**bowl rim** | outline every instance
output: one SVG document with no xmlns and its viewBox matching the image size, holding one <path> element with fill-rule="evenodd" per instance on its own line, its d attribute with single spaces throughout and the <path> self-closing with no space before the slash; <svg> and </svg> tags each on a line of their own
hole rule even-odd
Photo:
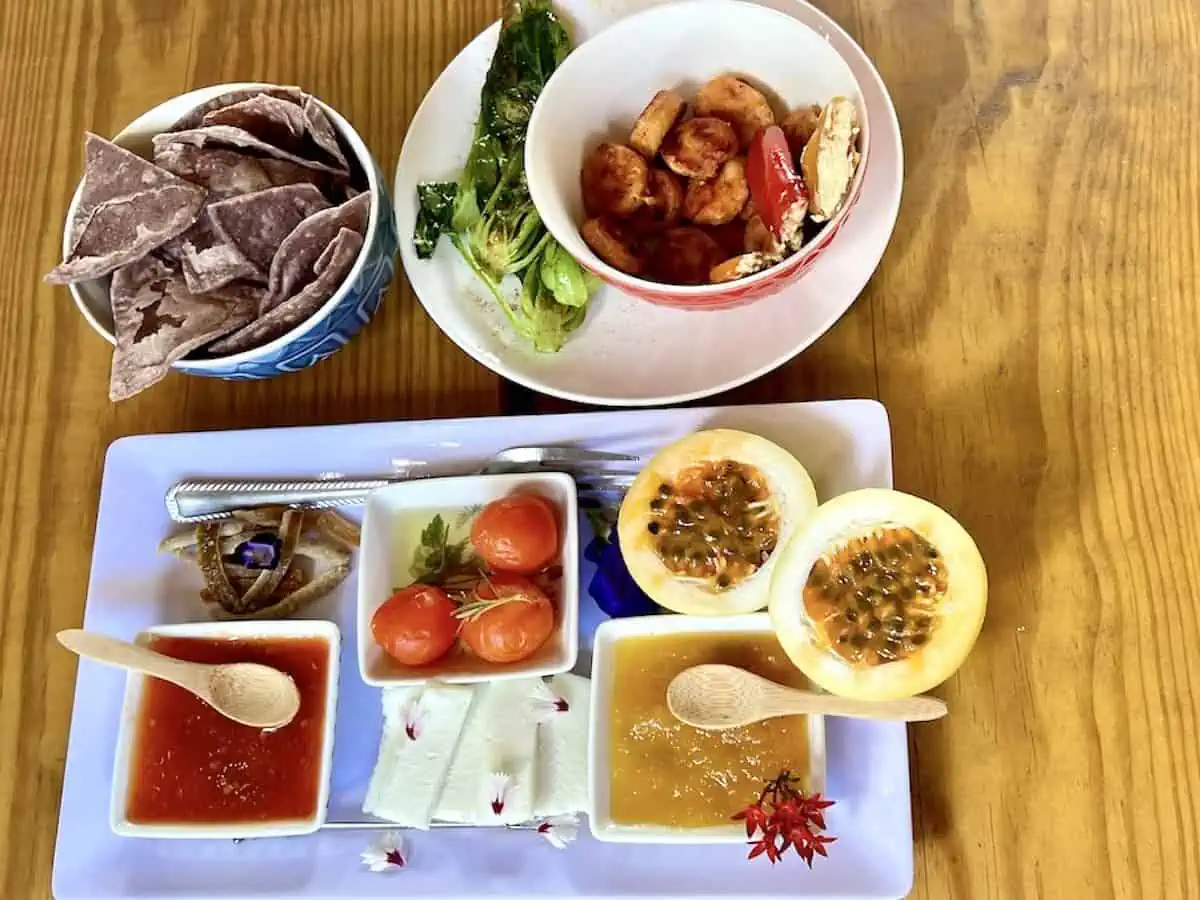
<svg viewBox="0 0 1200 900">
<path fill-rule="evenodd" d="M 362 247 L 352 267 L 333 295 L 313 314 L 282 335 L 266 343 L 237 353 L 205 359 L 182 358 L 172 363 L 170 368 L 182 371 L 213 371 L 243 362 L 257 361 L 300 338 L 329 315 L 344 298 L 365 267 L 367 257 L 378 232 L 384 210 L 382 182 L 376 165 L 367 145 L 349 122 L 336 110 L 314 95 L 309 94 L 330 118 L 354 153 L 357 162 L 366 176 L 371 199 L 367 225 Z M 121 147 L 127 139 L 149 135 L 143 123 L 157 117 L 164 107 L 182 105 L 181 101 L 189 100 L 191 110 L 222 94 L 234 91 L 273 88 L 281 85 L 265 82 L 231 82 L 202 87 L 168 98 L 145 111 L 117 132 L 110 140 Z M 66 285 L 76 306 L 94 331 L 115 347 L 115 333 L 108 330 L 92 312 L 77 284 Z M 66 211 L 63 228 L 62 255 L 65 260 L 73 243 L 72 224 L 81 199 L 82 183 L 81 177 Z"/>
<path fill-rule="evenodd" d="M 337 623 L 324 619 L 288 619 L 284 620 L 249 620 L 209 621 L 151 625 L 139 630 L 133 641 L 140 644 L 157 635 L 200 638 L 224 638 L 232 640 L 320 638 L 328 643 L 326 682 L 316 808 L 309 817 L 242 823 L 219 822 L 133 823 L 127 816 L 128 790 L 136 750 L 137 726 L 146 676 L 127 672 L 120 712 L 111 781 L 109 817 L 111 830 L 119 836 L 179 839 L 197 839 L 294 836 L 315 833 L 326 822 L 331 785 L 342 636 Z"/>
<path fill-rule="evenodd" d="M 735 824 L 693 828 L 659 825 L 633 825 L 614 822 L 611 817 L 611 802 L 599 809 L 600 780 L 609 776 L 611 751 L 609 740 L 611 722 L 606 702 L 612 694 L 611 674 L 614 645 L 628 638 L 687 634 L 776 635 L 766 611 L 757 612 L 726 616 L 697 616 L 672 613 L 605 620 L 598 626 L 594 635 L 590 675 L 592 686 L 590 696 L 588 748 L 588 821 L 592 836 L 601 842 L 660 844 L 698 844 L 745 843 L 745 829 Z M 816 791 L 825 792 L 828 776 L 828 757 L 825 716 L 811 714 L 808 718 L 809 774 Z"/>
<path fill-rule="evenodd" d="M 673 285 L 629 275 L 603 261 L 578 235 L 578 225 L 573 226 L 575 233 L 566 242 L 543 217 L 548 231 L 564 247 L 576 236 L 587 254 L 586 258 L 576 257 L 580 264 L 625 292 L 644 299 L 650 296 L 681 309 L 705 309 L 707 300 L 716 306 L 726 301 L 730 292 L 750 292 L 777 279 L 784 283 L 794 280 L 803 263 L 832 243 L 842 222 L 850 213 L 863 184 L 869 159 L 870 131 L 869 115 L 859 80 L 848 62 L 816 29 L 786 12 L 748 0 L 709 0 L 701 5 L 689 0 L 678 0 L 649 8 L 622 18 L 583 43 L 565 58 L 547 81 L 530 116 L 525 151 L 525 171 L 535 173 L 529 180 L 530 194 L 536 208 L 540 207 L 539 200 L 552 194 L 546 181 L 530 163 L 537 141 L 533 138 L 548 127 L 540 125 L 545 106 L 542 102 L 560 76 L 590 47 L 603 40 L 615 41 L 628 30 L 646 34 L 657 33 L 645 20 L 655 17 L 677 15 L 685 9 L 693 16 L 721 9 L 740 15 L 752 15 L 773 20 L 781 29 L 802 30 L 820 38 L 841 62 L 855 87 L 854 101 L 859 117 L 859 142 L 860 160 L 839 210 L 822 225 L 821 231 L 800 249 L 759 272 L 728 282 L 698 285 Z M 833 236 L 821 241 L 827 231 Z"/>
<path fill-rule="evenodd" d="M 362 534 L 358 555 L 355 606 L 356 652 L 359 678 L 370 687 L 412 686 L 437 681 L 448 684 L 477 684 L 491 681 L 548 676 L 570 672 L 578 662 L 581 595 L 578 558 L 581 552 L 577 487 L 573 478 L 565 472 L 542 471 L 444 476 L 401 481 L 372 492 L 363 511 Z M 373 615 L 386 599 L 372 593 L 368 568 L 375 570 L 373 546 L 384 539 L 376 537 L 377 522 L 381 517 L 411 511 L 446 509 L 497 499 L 536 485 L 546 485 L 547 492 L 565 500 L 561 513 L 563 529 L 558 559 L 563 567 L 562 589 L 559 598 L 555 631 L 561 638 L 561 651 L 538 664 L 522 668 L 523 662 L 504 665 L 485 663 L 455 672 L 440 671 L 436 662 L 424 668 L 405 667 L 414 674 L 379 675 L 368 665 L 368 652 L 374 645 L 370 624 Z M 402 496 L 436 488 L 450 501 L 415 502 Z M 389 532 L 385 552 L 390 567 L 396 556 L 394 533 Z M 460 501 L 465 493 L 477 498 Z M 390 501 L 390 509 L 380 508 Z"/>
</svg>

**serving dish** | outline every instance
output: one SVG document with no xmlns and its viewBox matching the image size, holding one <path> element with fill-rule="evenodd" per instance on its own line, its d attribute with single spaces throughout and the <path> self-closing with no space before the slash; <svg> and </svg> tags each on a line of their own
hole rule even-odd
<svg viewBox="0 0 1200 900">
<path fill-rule="evenodd" d="M 727 825 L 702 828 L 685 828 L 651 825 L 628 825 L 615 821 L 611 811 L 609 772 L 611 729 L 610 712 L 614 699 L 615 647 L 625 639 L 654 636 L 714 635 L 744 637 L 774 637 L 768 615 L 759 613 L 740 616 L 708 617 L 666 615 L 609 620 L 598 627 L 593 638 L 591 716 L 589 739 L 589 823 L 593 836 L 602 841 L 622 843 L 683 844 L 746 843 L 743 824 L 730 821 Z M 808 792 L 823 793 L 826 786 L 825 717 L 807 716 L 806 750 L 809 764 L 805 775 Z"/>
<path fill-rule="evenodd" d="M 131 821 L 128 811 L 130 780 L 137 765 L 140 714 L 146 682 L 145 676 L 131 673 L 127 676 L 117 735 L 110 805 L 110 825 L 117 835 L 144 838 L 263 838 L 310 834 L 318 830 L 326 819 L 333 752 L 339 678 L 340 631 L 334 623 L 322 620 L 280 620 L 276 621 L 202 622 L 151 626 L 137 636 L 137 643 L 147 644 L 156 637 L 221 640 L 319 639 L 328 645 L 317 783 L 317 801 L 312 815 L 303 818 L 237 823 L 143 823 Z"/>
<path fill-rule="evenodd" d="M 358 859 L 372 837 L 356 828 L 379 826 L 360 812 L 378 746 L 381 728 L 379 691 L 360 680 L 349 631 L 356 626 L 354 573 L 338 590 L 306 608 L 303 618 L 332 620 L 345 630 L 327 826 L 312 836 L 247 840 L 127 840 L 111 832 L 107 810 L 124 689 L 123 674 L 86 661 L 80 663 L 65 771 L 52 891 L 59 900 L 137 898 L 374 897 L 581 896 L 695 897 L 701 895 L 748 897 L 818 896 L 892 899 L 907 894 L 912 882 L 912 839 L 905 728 L 898 724 L 840 720 L 827 724 L 827 793 L 837 800 L 828 824 L 838 843 L 813 871 L 746 863 L 744 847 L 733 845 L 618 846 L 597 841 L 585 832 L 563 852 L 526 830 L 440 828 L 407 837 L 410 865 L 399 871 L 376 875 Z M 885 410 L 871 400 L 823 403 L 396 423 L 130 437 L 112 444 L 105 462 L 84 627 L 126 638 L 155 625 L 202 620 L 201 578 L 194 568 L 155 551 L 159 540 L 172 528 L 162 497 L 180 478 L 200 476 L 300 476 L 317 472 L 374 473 L 402 460 L 429 459 L 435 469 L 468 470 L 513 442 L 512 434 L 533 445 L 568 443 L 643 456 L 680 437 L 706 427 L 731 427 L 758 433 L 793 451 L 811 473 L 821 499 L 859 487 L 891 484 L 891 447 Z M 588 597 L 580 602 L 580 672 L 589 671 L 593 632 L 605 617 Z M 579 583 L 587 585 L 595 569 L 583 559 Z"/>
<path fill-rule="evenodd" d="M 185 357 L 173 363 L 173 369 L 190 374 L 235 379 L 262 379 L 303 369 L 333 354 L 350 340 L 375 313 L 394 275 L 397 243 L 392 206 L 383 176 L 364 141 L 345 118 L 333 108 L 317 100 L 367 180 L 371 201 L 367 227 L 361 251 L 341 286 L 317 312 L 278 338 L 243 352 L 214 357 Z M 148 110 L 116 134 L 112 141 L 141 155 L 150 156 L 151 139 L 203 103 L 228 92 L 266 88 L 271 86 L 253 81 L 206 86 L 172 98 Z M 77 307 L 94 330 L 111 344 L 115 344 L 112 312 L 108 296 L 109 277 L 68 286 Z M 64 259 L 73 245 L 73 224 L 81 199 L 81 189 L 77 189 L 66 213 L 63 240 Z"/>
<path fill-rule="evenodd" d="M 835 46 L 814 27 L 798 17 L 754 3 L 713 0 L 696 6 L 686 2 L 654 7 L 613 24 L 572 52 L 548 81 L 530 119 L 525 153 L 530 192 L 544 223 L 557 241 L 587 268 L 619 290 L 651 302 L 682 308 L 708 311 L 745 304 L 768 296 L 803 278 L 833 241 L 856 203 L 870 156 L 870 119 L 856 77 Z M 624 145 L 634 121 L 656 91 L 675 88 L 685 97 L 694 97 L 697 86 L 729 72 L 764 90 L 776 109 L 797 109 L 841 96 L 850 99 L 858 109 L 860 161 L 840 210 L 815 236 L 796 252 L 763 271 L 731 282 L 690 286 L 664 284 L 625 273 L 598 257 L 579 234 L 585 216 L 580 188 L 580 171 L 587 155 L 602 139 Z M 589 95 L 589 103 L 577 102 L 582 95 Z"/>
<path fill-rule="evenodd" d="M 470 144 L 479 102 L 479 88 L 497 40 L 498 25 L 485 30 L 454 59 L 430 89 L 412 121 L 396 168 L 394 196 L 402 262 L 415 293 L 438 326 L 467 353 L 502 376 L 535 390 L 576 401 L 604 405 L 641 406 L 680 403 L 724 391 L 757 378 L 794 357 L 833 325 L 858 295 L 878 264 L 895 224 L 904 174 L 899 125 L 887 91 L 867 56 L 833 20 L 803 0 L 774 0 L 765 4 L 793 16 L 817 31 L 846 61 L 859 84 L 871 126 L 871 165 L 865 170 L 858 203 L 833 243 L 801 281 L 751 306 L 713 312 L 704 316 L 650 305 L 607 285 L 593 294 L 586 321 L 557 354 L 536 354 L 511 333 L 506 318 L 491 306 L 458 256 L 445 240 L 430 260 L 418 260 L 411 239 L 417 215 L 416 184 L 455 176 Z M 582 0 L 563 0 L 555 6 L 572 25 L 576 44 L 629 14 L 657 4 L 652 0 L 613 4 Z"/>
<path fill-rule="evenodd" d="M 365 504 L 357 590 L 357 647 L 359 671 L 365 684 L 379 687 L 420 683 L 434 678 L 447 683 L 465 683 L 552 675 L 571 670 L 577 661 L 579 641 L 579 592 L 578 569 L 574 562 L 579 557 L 579 518 L 574 480 L 563 472 L 504 475 L 481 475 L 403 482 L 372 492 Z M 405 667 L 388 657 L 371 636 L 371 617 L 396 588 L 412 581 L 406 566 L 417 548 L 420 533 L 407 518 L 424 513 L 426 518 L 447 510 L 472 509 L 516 493 L 530 493 L 547 499 L 560 514 L 560 552 L 556 562 L 564 571 L 558 595 L 555 631 L 536 654 L 518 663 L 497 664 L 464 654 L 425 667 Z"/>
</svg>

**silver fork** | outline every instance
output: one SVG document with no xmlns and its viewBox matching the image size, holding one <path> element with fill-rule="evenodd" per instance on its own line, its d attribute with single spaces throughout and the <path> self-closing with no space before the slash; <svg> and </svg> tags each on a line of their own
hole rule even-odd
<svg viewBox="0 0 1200 900">
<path fill-rule="evenodd" d="M 388 476 L 362 478 L 234 479 L 220 478 L 184 479 L 168 489 L 165 500 L 169 516 L 178 523 L 194 523 L 229 518 L 235 510 L 271 506 L 317 508 L 335 508 L 362 504 L 371 492 L 382 487 L 415 478 L 430 477 L 435 473 L 412 473 L 427 463 L 408 463 L 404 472 Z M 639 456 L 559 446 L 512 448 L 498 452 L 481 466 L 467 467 L 455 474 L 494 474 L 554 471 L 566 472 L 576 479 L 581 507 L 606 510 L 617 505 L 639 469 Z"/>
</svg>

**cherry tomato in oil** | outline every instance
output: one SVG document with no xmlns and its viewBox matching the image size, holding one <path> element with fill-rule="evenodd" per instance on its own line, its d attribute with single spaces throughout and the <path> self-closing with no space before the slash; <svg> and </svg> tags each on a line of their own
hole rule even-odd
<svg viewBox="0 0 1200 900">
<path fill-rule="evenodd" d="M 476 552 L 487 564 L 490 569 L 498 572 L 535 573 L 549 564 L 556 558 L 559 550 L 559 532 L 556 512 L 549 502 L 538 496 L 527 494 L 513 494 L 489 503 L 474 520 L 471 531 L 471 542 Z"/>
<path fill-rule="evenodd" d="M 446 654 L 454 644 L 458 634 L 459 622 L 455 615 L 457 606 L 442 589 L 431 585 L 415 584 L 397 592 L 377 609 L 371 620 L 372 635 L 377 644 L 399 663 L 409 666 L 422 666 L 435 662 Z"/>
<path fill-rule="evenodd" d="M 497 573 L 483 579 L 475 589 L 479 599 L 485 601 L 501 601 L 478 616 L 465 620 L 460 631 L 463 641 L 480 658 L 492 663 L 514 663 L 529 658 L 548 640 L 554 629 L 554 611 L 552 601 L 531 581 L 518 575 Z"/>
</svg>

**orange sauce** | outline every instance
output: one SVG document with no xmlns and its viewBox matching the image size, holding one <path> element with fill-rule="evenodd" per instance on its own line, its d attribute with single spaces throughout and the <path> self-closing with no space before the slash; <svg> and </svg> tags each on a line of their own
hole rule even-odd
<svg viewBox="0 0 1200 900">
<path fill-rule="evenodd" d="M 693 664 L 718 663 L 739 666 L 776 681 L 795 686 L 808 686 L 802 674 L 794 667 L 773 635 L 731 635 L 695 633 L 624 638 L 614 647 L 610 744 L 610 814 L 616 823 L 689 827 L 728 825 L 733 814 L 757 798 L 764 784 L 785 769 L 806 777 L 808 772 L 807 716 L 783 717 L 725 731 L 703 731 L 677 721 L 666 706 L 666 690 L 673 677 Z"/>
<path fill-rule="evenodd" d="M 155 636 L 150 647 L 175 658 L 208 663 L 253 662 L 274 666 L 294 677 L 302 701 L 296 718 L 281 730 L 265 731 L 231 721 L 182 688 L 153 678 L 146 681 L 140 706 L 127 805 L 127 818 L 134 823 L 233 823 L 275 821 L 308 818 L 317 810 L 326 691 L 330 646 L 320 638 L 282 638 L 239 640 Z"/>
</svg>

